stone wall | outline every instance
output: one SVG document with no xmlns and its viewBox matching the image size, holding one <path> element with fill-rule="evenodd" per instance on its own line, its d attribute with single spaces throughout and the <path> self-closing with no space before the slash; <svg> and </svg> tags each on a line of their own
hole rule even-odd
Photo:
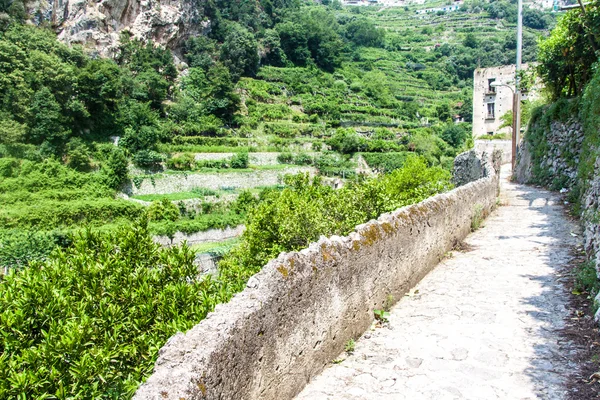
<svg viewBox="0 0 600 400">
<path fill-rule="evenodd" d="M 539 140 L 526 140 L 521 144 L 515 176 L 519 183 L 534 183 L 548 186 L 552 189 L 566 193 L 565 198 L 567 204 L 572 201 L 579 201 L 581 212 L 581 219 L 584 230 L 584 241 L 587 257 L 595 263 L 597 273 L 600 278 L 600 227 L 598 223 L 598 218 L 600 187 L 600 157 L 596 158 L 593 172 L 591 179 L 583 181 L 578 175 L 578 168 L 585 136 L 580 120 L 576 116 L 564 121 L 553 121 L 547 127 L 533 125 L 529 129 L 527 135 L 537 129 L 536 134 L 541 135 Z M 596 315 L 596 320 L 600 322 L 600 309 Z M 600 301 L 600 296 L 595 301 Z"/>
<path fill-rule="evenodd" d="M 304 173 L 308 172 L 313 174 L 317 171 L 312 167 L 290 167 L 279 170 L 258 170 L 250 172 L 240 172 L 232 171 L 209 173 L 165 174 L 155 176 L 153 180 L 149 178 L 144 179 L 138 187 L 131 185 L 123 191 L 127 194 L 132 195 L 163 194 L 190 191 L 196 188 L 206 188 L 216 190 L 227 188 L 243 189 L 261 186 L 271 186 L 283 183 L 283 175 L 290 174 Z"/>
<path fill-rule="evenodd" d="M 283 253 L 250 279 L 245 290 L 234 297 L 229 303 L 220 305 L 200 323 L 186 333 L 178 333 L 160 350 L 153 374 L 138 390 L 133 399 L 251 399 L 278 400 L 291 399 L 332 360 L 341 353 L 349 339 L 359 337 L 372 323 L 375 309 L 381 309 L 398 300 L 470 232 L 472 219 L 480 209 L 487 215 L 496 204 L 498 174 L 494 173 L 484 178 L 431 198 L 418 204 L 400 209 L 357 227 L 349 236 L 324 238 L 299 252 Z"/>
<path fill-rule="evenodd" d="M 220 241 L 237 237 L 241 235 L 245 229 L 245 225 L 240 225 L 236 227 L 227 227 L 223 229 L 210 229 L 205 231 L 188 234 L 180 232 L 176 232 L 172 240 L 166 236 L 154 236 L 153 241 L 164 246 L 169 246 L 181 244 L 185 241 L 188 245 L 192 245 L 202 243 Z"/>
<path fill-rule="evenodd" d="M 564 122 L 556 121 L 551 122 L 549 127 L 532 126 L 531 129 L 544 130 L 540 133 L 542 143 L 534 145 L 532 140 L 524 140 L 520 145 L 518 162 L 515 175 L 519 183 L 537 183 L 551 186 L 554 190 L 573 187 L 577 180 L 577 171 L 584 135 L 581 124 L 577 118 L 573 117 Z"/>
<path fill-rule="evenodd" d="M 512 151 L 512 140 L 475 140 L 474 147 L 475 151 L 479 154 L 485 153 L 492 154 L 496 150 L 502 150 L 502 155 L 501 164 L 507 164 L 511 163 Z"/>
</svg>

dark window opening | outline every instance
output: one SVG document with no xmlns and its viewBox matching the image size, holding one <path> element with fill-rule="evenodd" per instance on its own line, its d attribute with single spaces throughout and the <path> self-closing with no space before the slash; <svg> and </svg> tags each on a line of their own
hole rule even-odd
<svg viewBox="0 0 600 400">
<path fill-rule="evenodd" d="M 487 118 L 485 119 L 495 119 L 495 103 L 487 103 Z"/>
</svg>

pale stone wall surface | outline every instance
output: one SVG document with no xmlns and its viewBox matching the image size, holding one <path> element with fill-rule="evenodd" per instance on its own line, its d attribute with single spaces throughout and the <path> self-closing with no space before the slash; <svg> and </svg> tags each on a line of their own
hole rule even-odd
<svg viewBox="0 0 600 400">
<path fill-rule="evenodd" d="M 252 165 L 262 166 L 267 165 L 277 165 L 278 163 L 277 158 L 280 153 L 276 152 L 258 152 L 256 153 L 249 153 L 249 164 Z M 227 160 L 231 158 L 235 153 L 196 153 L 194 158 L 198 161 L 205 160 Z"/>
<path fill-rule="evenodd" d="M 172 240 L 166 236 L 153 236 L 153 241 L 164 246 L 179 245 L 186 241 L 188 245 L 192 245 L 202 243 L 220 241 L 237 237 L 241 235 L 245 229 L 245 225 L 240 225 L 236 227 L 227 227 L 223 229 L 211 229 L 204 231 L 188 234 L 180 232 L 176 232 Z"/>
<path fill-rule="evenodd" d="M 148 178 L 144 179 L 139 187 L 131 186 L 125 190 L 125 194 L 132 195 L 163 194 L 190 191 L 196 188 L 206 188 L 216 190 L 227 188 L 243 189 L 261 186 L 271 186 L 283 183 L 283 176 L 287 174 L 308 173 L 315 174 L 316 170 L 312 167 L 290 167 L 279 170 L 258 170 L 250 172 L 237 172 L 233 171 L 229 172 L 211 173 L 194 173 L 171 175 L 167 174 L 155 177 L 154 181 Z"/>
<path fill-rule="evenodd" d="M 302 251 L 282 254 L 250 279 L 245 290 L 234 297 L 229 303 L 220 305 L 200 323 L 186 333 L 178 333 L 160 350 L 153 374 L 138 390 L 133 399 L 257 399 L 274 400 L 291 399 L 334 358 L 341 352 L 349 339 L 358 337 L 372 324 L 374 310 L 399 299 L 440 261 L 444 255 L 470 232 L 472 219 L 481 212 L 486 216 L 496 204 L 498 185 L 498 173 L 491 173 L 486 177 L 412 206 L 402 208 L 360 226 L 347 237 L 323 237 Z"/>
<path fill-rule="evenodd" d="M 511 163 L 512 151 L 512 140 L 475 140 L 474 148 L 477 153 L 480 154 L 484 153 L 491 154 L 496 150 L 502 150 L 502 155 L 501 164 L 506 164 Z"/>
</svg>

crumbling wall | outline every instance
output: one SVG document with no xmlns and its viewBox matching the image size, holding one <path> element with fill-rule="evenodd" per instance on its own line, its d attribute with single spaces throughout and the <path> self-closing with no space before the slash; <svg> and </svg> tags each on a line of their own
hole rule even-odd
<svg viewBox="0 0 600 400">
<path fill-rule="evenodd" d="M 375 317 L 373 311 L 398 300 L 423 277 L 458 243 L 470 232 L 472 220 L 481 209 L 486 216 L 495 206 L 499 175 L 493 171 L 483 178 L 411 206 L 400 209 L 357 227 L 355 231 L 346 237 L 324 237 L 300 252 L 283 253 L 250 279 L 245 290 L 234 297 L 229 303 L 220 305 L 200 323 L 186 333 L 179 333 L 172 337 L 160 351 L 153 375 L 138 389 L 134 399 L 255 399 L 276 400 L 291 399 L 334 358 L 341 353 L 347 340 L 359 337 L 370 325 Z"/>
</svg>

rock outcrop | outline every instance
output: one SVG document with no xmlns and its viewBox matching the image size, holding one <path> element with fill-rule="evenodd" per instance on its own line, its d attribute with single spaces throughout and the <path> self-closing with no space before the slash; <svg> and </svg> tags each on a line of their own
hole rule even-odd
<svg viewBox="0 0 600 400">
<path fill-rule="evenodd" d="M 60 40 L 70 45 L 77 44 L 102 56 L 112 56 L 118 45 L 120 33 L 128 30 L 134 37 L 145 41 L 149 40 L 175 50 L 188 38 L 210 30 L 210 21 L 205 18 L 204 10 L 205 0 L 55 0 L 51 1 L 35 0 L 26 4 L 32 21 L 37 24 L 49 22 L 56 31 Z"/>
</svg>

